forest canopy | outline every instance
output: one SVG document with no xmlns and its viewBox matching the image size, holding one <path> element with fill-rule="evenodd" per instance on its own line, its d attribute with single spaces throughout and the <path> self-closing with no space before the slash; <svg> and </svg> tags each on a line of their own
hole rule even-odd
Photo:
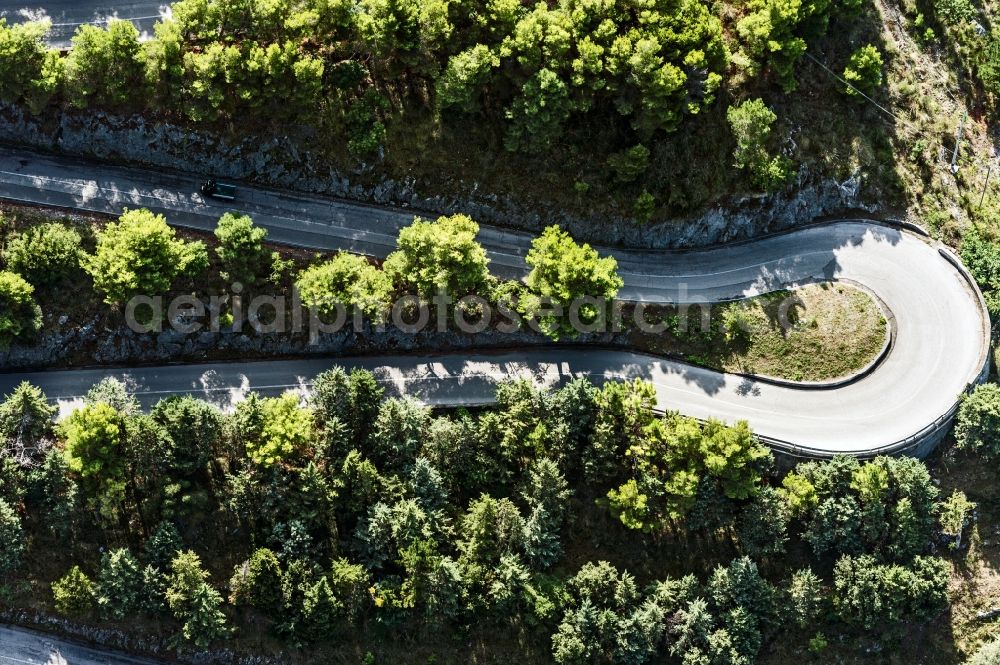
<svg viewBox="0 0 1000 665">
<path fill-rule="evenodd" d="M 842 10 L 841 2 L 786 3 L 767 1 L 749 3 L 736 24 L 727 26 L 717 7 L 704 0 L 572 0 L 535 4 L 512 1 L 373 0 L 179 0 L 146 42 L 128 21 L 111 20 L 106 27 L 80 26 L 68 55 L 62 58 L 43 44 L 48 24 L 0 25 L 0 100 L 23 103 L 36 113 L 51 99 L 63 99 L 74 107 L 151 113 L 195 123 L 251 122 L 264 125 L 289 122 L 336 128 L 347 133 L 352 151 L 360 155 L 377 150 L 385 136 L 384 119 L 409 107 L 431 109 L 446 123 L 461 116 L 478 116 L 499 128 L 508 150 L 532 153 L 548 149 L 568 125 L 610 123 L 629 146 L 675 131 L 686 117 L 695 116 L 714 103 L 727 78 L 737 71 L 748 77 L 772 78 L 787 88 L 794 87 L 794 65 L 806 47 L 805 39 L 823 33 L 830 13 Z"/>
<path fill-rule="evenodd" d="M 961 537 L 970 503 L 962 496 L 943 500 L 921 461 L 880 457 L 866 464 L 847 457 L 803 464 L 784 476 L 745 422 L 729 425 L 655 413 L 651 385 L 639 380 L 598 386 L 577 378 L 556 389 L 540 389 L 526 379 L 498 385 L 495 406 L 484 410 L 432 410 L 411 398 L 388 397 L 372 372 L 333 368 L 312 379 L 308 394 L 248 395 L 228 411 L 191 396 L 168 396 L 144 412 L 119 381 L 106 379 L 89 391 L 83 405 L 55 425 L 44 393 L 24 383 L 0 404 L 0 577 L 16 575 L 50 588 L 53 611 L 78 620 L 120 622 L 138 615 L 179 644 L 203 649 L 223 639 L 265 631 L 287 645 L 395 645 L 401 635 L 519 634 L 528 653 L 539 649 L 557 663 L 752 662 L 763 645 L 777 639 L 806 643 L 819 630 L 892 630 L 901 623 L 931 619 L 947 605 L 948 563 L 930 554 L 939 532 Z M 649 554 L 674 559 L 695 541 L 699 553 L 675 575 L 649 563 Z"/>
</svg>

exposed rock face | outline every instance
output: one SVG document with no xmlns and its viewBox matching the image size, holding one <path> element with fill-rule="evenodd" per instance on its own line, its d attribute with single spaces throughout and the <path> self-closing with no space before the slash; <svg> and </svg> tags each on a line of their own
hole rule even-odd
<svg viewBox="0 0 1000 665">
<path fill-rule="evenodd" d="M 417 181 L 384 179 L 373 185 L 361 185 L 351 179 L 371 181 L 372 167 L 361 165 L 352 174 L 334 170 L 317 154 L 302 147 L 308 144 L 308 130 L 295 128 L 300 138 L 230 141 L 211 134 L 147 120 L 140 116 L 122 117 L 99 113 L 64 112 L 35 119 L 17 107 L 0 106 L 0 141 L 21 144 L 78 155 L 218 176 L 368 202 L 403 206 L 436 214 L 466 213 L 481 222 L 537 231 L 550 224 L 560 224 L 576 236 L 594 243 L 640 247 L 694 247 L 747 238 L 792 227 L 822 217 L 860 209 L 875 212 L 875 206 L 864 203 L 859 179 L 853 178 L 843 182 L 813 178 L 805 167 L 793 192 L 737 198 L 690 216 L 643 225 L 627 218 L 577 217 L 558 210 L 530 210 L 510 197 L 480 191 L 473 182 L 463 198 L 431 195 Z"/>
<path fill-rule="evenodd" d="M 247 325 L 239 332 L 224 327 L 220 332 L 201 331 L 183 334 L 166 326 L 161 332 L 139 333 L 124 325 L 109 327 L 99 325 L 97 316 L 80 327 L 61 327 L 46 334 L 35 344 L 16 344 L 0 352 L 0 368 L 21 369 L 63 366 L 126 365 L 217 360 L 248 360 L 280 357 L 378 355 L 414 352 L 443 352 L 467 349 L 485 350 L 552 344 L 547 337 L 529 328 L 510 333 L 488 330 L 474 334 L 451 330 L 439 333 L 432 324 L 419 333 L 405 332 L 389 324 L 381 330 L 367 322 L 358 331 L 349 326 L 340 332 L 319 334 L 311 341 L 308 333 L 259 334 Z M 614 346 L 627 346 L 627 333 L 582 334 L 576 342 Z"/>
<path fill-rule="evenodd" d="M 99 647 L 118 650 L 141 657 L 152 657 L 192 665 L 282 665 L 288 662 L 280 657 L 239 653 L 225 648 L 206 650 L 174 646 L 172 636 L 167 634 L 142 634 L 140 630 L 126 626 L 97 626 L 81 621 L 77 621 L 28 608 L 5 608 L 0 613 L 0 620 L 15 625 L 30 628 L 78 642 Z M 61 658 L 50 662 L 67 662 Z"/>
</svg>

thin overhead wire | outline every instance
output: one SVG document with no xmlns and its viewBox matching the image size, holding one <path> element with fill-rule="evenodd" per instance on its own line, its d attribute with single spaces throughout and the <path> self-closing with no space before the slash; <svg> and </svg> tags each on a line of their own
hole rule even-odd
<svg viewBox="0 0 1000 665">
<path fill-rule="evenodd" d="M 803 54 L 839 81 L 843 83 L 863 97 L 881 111 L 901 123 L 906 121 L 881 105 L 869 96 L 829 68 L 823 63 L 809 53 L 807 51 Z"/>
<path fill-rule="evenodd" d="M 158 15 L 149 16 L 123 17 L 112 16 L 88 21 L 60 23 L 53 23 L 51 27 L 60 27 L 77 26 L 87 24 L 94 24 L 107 23 L 113 20 L 120 20 L 135 21 L 164 18 L 163 16 L 158 14 Z"/>
</svg>

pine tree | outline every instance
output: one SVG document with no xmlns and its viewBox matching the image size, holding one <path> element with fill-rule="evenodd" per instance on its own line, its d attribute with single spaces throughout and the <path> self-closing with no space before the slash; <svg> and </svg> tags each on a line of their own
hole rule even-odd
<svg viewBox="0 0 1000 665">
<path fill-rule="evenodd" d="M 237 568 L 230 583 L 231 593 L 230 602 L 237 606 L 248 606 L 276 619 L 283 607 L 283 574 L 277 556 L 270 549 L 260 548 L 253 553 L 250 559 Z"/>
<path fill-rule="evenodd" d="M 52 420 L 58 409 L 53 405 L 49 405 L 45 395 L 40 389 L 26 382 L 22 382 L 0 405 L 0 453 L 10 457 L 24 465 L 29 465 L 37 461 L 44 452 L 44 446 L 53 433 L 53 424 Z"/>
<path fill-rule="evenodd" d="M 21 566 L 26 548 L 25 538 L 20 518 L 13 508 L 4 500 L 0 498 L 0 577 L 11 573 Z"/>
<path fill-rule="evenodd" d="M 208 584 L 208 574 L 203 568 L 199 557 L 193 551 L 179 552 L 171 564 L 171 571 L 166 592 L 167 604 L 174 616 L 182 625 L 181 636 L 186 640 L 201 648 L 207 647 L 210 643 L 227 635 L 229 631 L 226 622 L 225 614 L 220 609 L 223 603 L 222 595 Z"/>
<path fill-rule="evenodd" d="M 329 637 L 335 627 L 343 609 L 341 602 L 336 598 L 327 577 L 325 575 L 307 589 L 303 601 L 302 609 L 301 636 L 310 641 L 318 641 Z"/>
<path fill-rule="evenodd" d="M 179 612 L 175 609 L 175 617 L 183 622 L 182 634 L 185 639 L 200 648 L 206 648 L 214 641 L 227 636 L 230 632 L 226 622 L 226 615 L 221 611 L 222 599 L 221 594 L 207 584 L 200 584 L 194 589 L 186 608 Z"/>
<path fill-rule="evenodd" d="M 108 619 L 121 620 L 130 616 L 140 608 L 142 595 L 149 592 L 144 589 L 142 570 L 138 561 L 127 549 L 121 548 L 105 554 L 102 558 L 102 563 L 98 578 L 97 593 L 97 604 L 103 617 Z"/>
<path fill-rule="evenodd" d="M 93 608 L 95 596 L 95 587 L 92 581 L 78 566 L 74 565 L 64 576 L 52 584 L 54 603 L 57 611 L 68 616 L 83 616 L 89 613 Z"/>
</svg>

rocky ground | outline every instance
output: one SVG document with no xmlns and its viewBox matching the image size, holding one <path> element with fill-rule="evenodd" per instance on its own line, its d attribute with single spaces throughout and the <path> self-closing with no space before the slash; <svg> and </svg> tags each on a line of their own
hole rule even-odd
<svg viewBox="0 0 1000 665">
<path fill-rule="evenodd" d="M 283 334 L 257 333 L 251 330 L 233 331 L 231 325 L 217 332 L 203 331 L 186 334 L 167 327 L 161 332 L 139 333 L 125 325 L 105 327 L 106 320 L 98 314 L 79 326 L 65 325 L 49 330 L 34 344 L 15 345 L 0 353 L 0 367 L 11 370 L 63 366 L 113 366 L 178 362 L 245 360 L 285 357 L 379 355 L 415 352 L 447 352 L 464 349 L 483 350 L 551 345 L 551 339 L 529 329 L 507 334 L 493 330 L 474 334 L 455 331 L 438 332 L 430 329 L 419 333 L 409 333 L 390 326 L 381 331 L 368 322 L 358 332 L 352 329 L 334 333 L 321 333 L 312 341 L 307 332 Z M 609 346 L 627 346 L 626 333 L 583 334 L 572 343 Z"/>
<path fill-rule="evenodd" d="M 879 208 L 866 199 L 860 179 L 854 175 L 842 181 L 814 177 L 806 167 L 801 168 L 797 183 L 788 192 L 732 198 L 692 216 L 639 225 L 632 218 L 603 216 L 581 217 L 556 209 L 541 211 L 524 206 L 512 197 L 481 191 L 475 182 L 469 183 L 466 196 L 460 197 L 431 194 L 431 186 L 414 178 L 399 180 L 376 176 L 373 165 L 361 164 L 351 173 L 333 170 L 322 156 L 308 150 L 308 133 L 265 140 L 226 138 L 165 123 L 154 122 L 140 116 L 120 117 L 98 112 L 51 111 L 49 115 L 34 118 L 18 107 L 0 104 L 0 141 L 67 153 L 68 154 L 204 174 L 368 202 L 402 206 L 437 214 L 467 213 L 479 222 L 537 231 L 553 223 L 590 242 L 641 247 L 696 247 L 757 236 L 827 216 L 879 213 Z"/>
</svg>

